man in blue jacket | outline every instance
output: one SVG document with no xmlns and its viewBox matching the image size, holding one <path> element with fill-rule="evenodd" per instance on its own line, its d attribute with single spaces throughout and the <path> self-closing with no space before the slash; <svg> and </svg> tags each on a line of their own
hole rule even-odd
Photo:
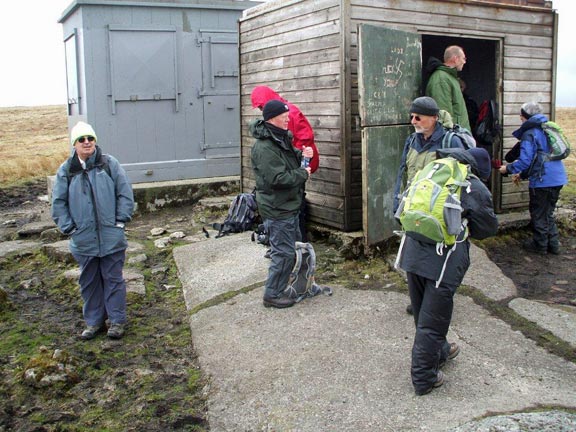
<svg viewBox="0 0 576 432">
<path fill-rule="evenodd" d="M 523 104 L 520 111 L 521 127 L 512 133 L 520 142 L 520 156 L 514 162 L 502 165 L 499 169 L 501 174 L 514 174 L 516 179 L 529 179 L 529 209 L 533 234 L 532 239 L 523 244 L 524 248 L 531 252 L 543 255 L 549 253 L 557 255 L 560 251 L 559 234 L 555 220 L 554 213 L 561 189 L 568 181 L 563 161 L 545 161 L 544 156 L 550 151 L 545 133 L 540 126 L 549 120 L 543 113 L 541 105 L 536 102 L 528 102 Z"/>
<path fill-rule="evenodd" d="M 62 233 L 70 236 L 70 249 L 81 270 L 79 281 L 83 305 L 83 315 L 87 326 L 80 338 L 87 340 L 94 338 L 97 334 L 106 330 L 106 319 L 111 323 L 106 335 L 114 340 L 124 336 L 126 319 L 126 287 L 122 272 L 124 264 L 127 242 L 124 231 L 126 223 L 131 220 L 134 204 L 132 188 L 124 170 L 116 159 L 110 155 L 103 154 L 97 144 L 97 137 L 93 128 L 87 123 L 80 122 L 71 130 L 71 142 L 74 148 L 74 154 L 60 166 L 57 172 L 52 197 L 52 217 Z"/>
</svg>

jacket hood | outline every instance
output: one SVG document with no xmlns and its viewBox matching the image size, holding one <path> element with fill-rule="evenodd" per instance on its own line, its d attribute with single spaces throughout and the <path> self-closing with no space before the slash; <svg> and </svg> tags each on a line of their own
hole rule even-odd
<svg viewBox="0 0 576 432">
<path fill-rule="evenodd" d="M 427 63 L 425 70 L 428 76 L 437 70 L 441 70 L 457 78 L 458 72 L 457 70 L 458 69 L 446 66 L 438 59 L 434 57 L 430 57 Z"/>
<path fill-rule="evenodd" d="M 492 167 L 489 153 L 485 149 L 479 148 L 474 148 L 467 150 L 460 148 L 448 148 L 446 149 L 439 149 L 436 153 L 438 158 L 451 157 L 462 163 L 469 165 L 473 174 L 485 181 L 490 177 Z"/>
<path fill-rule="evenodd" d="M 472 167 L 477 169 L 477 165 L 475 160 L 473 156 L 465 150 L 461 148 L 448 148 L 444 149 L 438 149 L 436 152 L 438 158 L 452 157 L 460 162 L 471 166 Z"/>
<path fill-rule="evenodd" d="M 278 100 L 287 103 L 280 95 L 270 88 L 266 86 L 258 86 L 253 89 L 251 94 L 252 108 L 263 108 L 266 103 L 271 100 Z"/>
<path fill-rule="evenodd" d="M 86 168 L 87 170 L 91 169 L 95 167 L 102 167 L 104 163 L 103 154 L 99 146 L 96 145 L 94 153 L 86 160 Z M 70 158 L 69 173 L 73 176 L 84 171 L 84 170 L 77 155 L 76 149 L 73 154 Z"/>
<path fill-rule="evenodd" d="M 251 122 L 249 126 L 249 130 L 251 134 L 255 139 L 262 140 L 270 140 L 276 143 L 280 146 L 284 148 L 292 148 L 281 139 L 273 134 L 270 129 L 266 126 L 266 122 L 262 119 L 258 119 Z M 293 134 L 289 131 L 286 131 L 289 142 L 291 142 L 293 138 Z"/>
<path fill-rule="evenodd" d="M 438 67 L 443 66 L 443 64 L 438 58 L 434 57 L 429 57 L 429 58 L 425 67 L 425 71 L 429 74 L 433 73 Z"/>
<path fill-rule="evenodd" d="M 70 138 L 72 146 L 74 145 L 77 139 L 83 136 L 93 136 L 97 142 L 97 137 L 95 132 L 91 125 L 81 121 L 79 121 L 72 129 L 70 134 Z"/>
<path fill-rule="evenodd" d="M 521 125 L 519 129 L 518 129 L 512 133 L 515 138 L 521 140 L 523 133 L 530 129 L 540 127 L 542 123 L 548 122 L 548 118 L 543 114 L 535 114 L 527 120 Z"/>
<path fill-rule="evenodd" d="M 249 125 L 249 130 L 252 136 L 257 139 L 268 139 L 273 137 L 269 130 L 265 125 L 264 119 L 258 119 L 253 121 Z"/>
</svg>

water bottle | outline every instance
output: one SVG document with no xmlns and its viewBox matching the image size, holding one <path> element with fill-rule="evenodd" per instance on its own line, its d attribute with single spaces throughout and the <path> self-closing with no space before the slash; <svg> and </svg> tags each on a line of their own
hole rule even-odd
<svg viewBox="0 0 576 432">
<path fill-rule="evenodd" d="M 307 168 L 309 166 L 310 160 L 312 158 L 306 157 L 302 157 L 301 166 L 303 168 Z"/>
</svg>

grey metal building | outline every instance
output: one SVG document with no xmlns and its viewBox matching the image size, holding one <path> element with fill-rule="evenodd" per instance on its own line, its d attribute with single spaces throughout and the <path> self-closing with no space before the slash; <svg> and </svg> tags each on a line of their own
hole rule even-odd
<svg viewBox="0 0 576 432">
<path fill-rule="evenodd" d="M 258 4 L 250 1 L 152 0 L 125 1 L 118 0 L 74 0 L 64 12 L 59 21 L 63 26 L 66 60 L 69 128 L 81 119 L 93 125 L 98 135 L 99 146 L 120 160 L 134 183 L 230 176 L 240 173 L 240 121 L 238 87 L 238 20 L 243 10 Z"/>
</svg>

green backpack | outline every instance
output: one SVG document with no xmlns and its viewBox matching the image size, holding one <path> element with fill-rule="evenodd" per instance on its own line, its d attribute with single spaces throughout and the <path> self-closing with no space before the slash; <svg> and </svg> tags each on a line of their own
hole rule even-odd
<svg viewBox="0 0 576 432">
<path fill-rule="evenodd" d="M 462 187 L 468 187 L 471 183 L 466 179 L 470 175 L 469 166 L 459 162 L 455 158 L 448 157 L 433 161 L 426 165 L 422 170 L 418 171 L 402 196 L 400 204 L 395 216 L 400 222 L 406 235 L 421 241 L 437 244 L 437 252 L 441 255 L 443 247 L 453 245 L 467 237 L 466 221 L 462 219 L 462 209 L 460 201 L 460 192 Z"/>
<path fill-rule="evenodd" d="M 569 155 L 571 150 L 569 141 L 558 124 L 552 121 L 548 121 L 541 124 L 541 127 L 545 133 L 549 147 L 549 152 L 546 157 L 546 161 L 553 161 L 565 159 Z"/>
</svg>

